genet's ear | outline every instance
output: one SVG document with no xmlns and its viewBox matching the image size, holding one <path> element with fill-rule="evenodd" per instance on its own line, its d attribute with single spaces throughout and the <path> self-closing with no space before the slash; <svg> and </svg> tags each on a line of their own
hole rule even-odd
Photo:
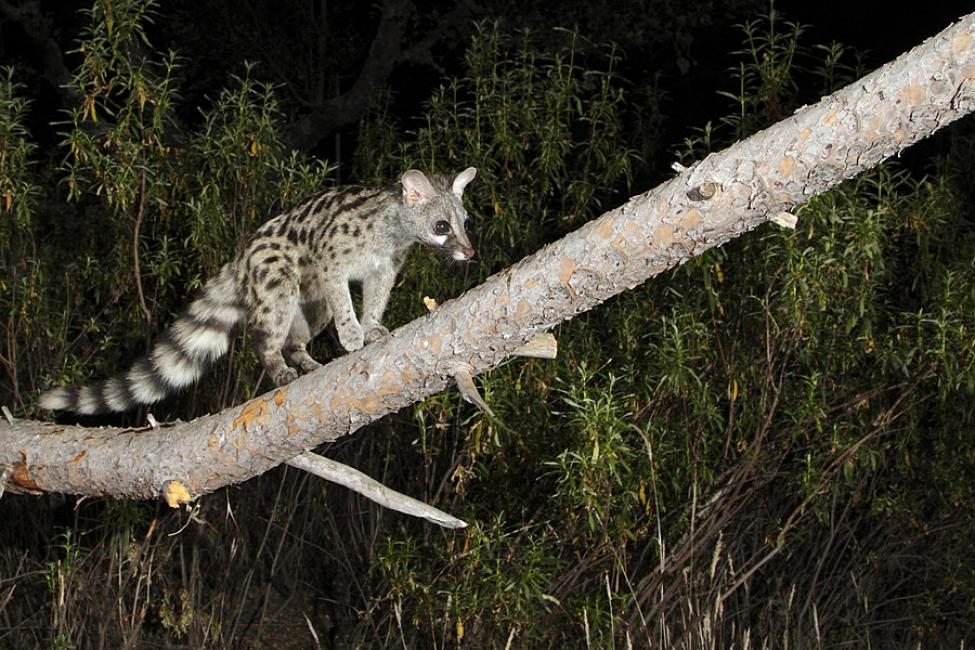
<svg viewBox="0 0 975 650">
<path fill-rule="evenodd" d="M 436 191 L 433 186 L 427 178 L 421 171 L 415 170 L 408 170 L 403 175 L 401 180 L 403 189 L 403 198 L 406 205 L 411 207 L 420 203 L 430 200 L 436 195 Z"/>
<path fill-rule="evenodd" d="M 456 176 L 452 185 L 452 190 L 456 195 L 461 196 L 466 186 L 473 180 L 476 175 L 477 171 L 475 167 L 469 167 Z"/>
</svg>

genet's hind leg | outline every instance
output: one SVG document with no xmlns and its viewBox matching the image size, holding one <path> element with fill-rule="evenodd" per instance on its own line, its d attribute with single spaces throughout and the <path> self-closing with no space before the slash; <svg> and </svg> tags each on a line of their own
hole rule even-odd
<svg viewBox="0 0 975 650">
<path fill-rule="evenodd" d="M 313 359 L 307 351 L 306 346 L 328 323 L 331 319 L 331 314 L 327 304 L 323 301 L 306 303 L 295 309 L 291 327 L 284 347 L 284 351 L 288 358 L 305 373 L 312 372 L 322 365 Z"/>
<path fill-rule="evenodd" d="M 252 317 L 254 336 L 259 356 L 272 381 L 279 386 L 289 383 L 298 377 L 298 373 L 293 369 L 288 367 L 282 354 L 294 319 L 293 314 L 298 310 L 298 284 L 289 277 L 274 283 L 268 283 L 264 296 L 253 308 Z"/>
</svg>

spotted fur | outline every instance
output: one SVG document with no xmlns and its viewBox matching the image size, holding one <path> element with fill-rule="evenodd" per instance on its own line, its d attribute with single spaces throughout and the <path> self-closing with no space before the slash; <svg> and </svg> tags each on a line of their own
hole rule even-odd
<svg viewBox="0 0 975 650">
<path fill-rule="evenodd" d="M 274 383 L 281 386 L 298 377 L 297 369 L 308 373 L 321 365 L 308 354 L 306 344 L 333 321 L 342 347 L 351 352 L 389 333 L 380 322 L 396 277 L 411 245 L 419 242 L 459 261 L 471 260 L 475 253 L 466 232 L 468 216 L 461 201 L 464 189 L 477 173 L 470 167 L 453 178 L 429 177 L 414 169 L 406 172 L 398 185 L 384 188 L 350 186 L 335 188 L 311 196 L 262 225 L 241 252 L 204 285 L 199 295 L 155 343 L 150 353 L 117 377 L 82 387 L 53 389 L 41 395 L 40 406 L 48 410 L 63 410 L 86 415 L 129 410 L 141 404 L 151 404 L 197 381 L 208 366 L 228 351 L 234 327 L 247 319 L 264 366 Z M 361 318 L 356 318 L 348 283 L 362 283 L 363 303 Z"/>
</svg>

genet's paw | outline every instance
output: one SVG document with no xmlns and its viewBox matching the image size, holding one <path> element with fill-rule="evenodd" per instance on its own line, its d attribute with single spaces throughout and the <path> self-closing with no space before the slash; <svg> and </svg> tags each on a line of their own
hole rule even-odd
<svg viewBox="0 0 975 650">
<path fill-rule="evenodd" d="M 369 344 L 382 338 L 389 334 L 389 330 L 385 327 L 381 325 L 376 325 L 367 332 L 365 336 L 365 343 Z"/>
<path fill-rule="evenodd" d="M 338 331 L 340 343 L 347 352 L 353 352 L 362 348 L 364 344 L 364 337 L 361 327 L 349 328 Z"/>
<path fill-rule="evenodd" d="M 303 373 L 309 373 L 314 371 L 322 367 L 322 364 L 309 357 L 300 362 L 300 367 Z"/>
<path fill-rule="evenodd" d="M 292 368 L 286 367 L 284 369 L 274 372 L 271 378 L 277 386 L 283 386 L 293 381 L 298 378 L 298 374 L 296 370 Z"/>
</svg>

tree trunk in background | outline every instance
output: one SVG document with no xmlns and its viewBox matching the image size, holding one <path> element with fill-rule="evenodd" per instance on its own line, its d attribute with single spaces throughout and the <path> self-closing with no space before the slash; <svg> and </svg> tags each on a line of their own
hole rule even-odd
<svg viewBox="0 0 975 650">
<path fill-rule="evenodd" d="M 16 492 L 54 492 L 153 498 L 174 480 L 194 496 L 256 476 L 316 445 L 338 438 L 441 389 L 459 372 L 481 373 L 496 366 L 527 340 L 629 288 L 760 225 L 829 188 L 868 169 L 975 109 L 975 17 L 974 13 L 892 63 L 780 123 L 698 163 L 671 180 L 609 212 L 388 337 L 275 391 L 219 413 L 169 427 L 143 430 L 73 427 L 23 420 L 0 424 L 0 471 L 8 490 Z"/>
<path fill-rule="evenodd" d="M 387 86 L 397 66 L 405 62 L 432 64 L 430 52 L 446 33 L 459 31 L 472 20 L 475 10 L 467 0 L 457 0 L 449 11 L 444 11 L 427 30 L 423 38 L 408 44 L 407 25 L 415 12 L 414 4 L 408 0 L 382 0 L 380 8 L 380 18 L 376 33 L 371 43 L 366 57 L 355 81 L 348 90 L 318 105 L 287 126 L 286 142 L 294 148 L 305 151 L 313 149 L 325 138 L 338 129 L 356 124 L 368 113 Z"/>
</svg>

